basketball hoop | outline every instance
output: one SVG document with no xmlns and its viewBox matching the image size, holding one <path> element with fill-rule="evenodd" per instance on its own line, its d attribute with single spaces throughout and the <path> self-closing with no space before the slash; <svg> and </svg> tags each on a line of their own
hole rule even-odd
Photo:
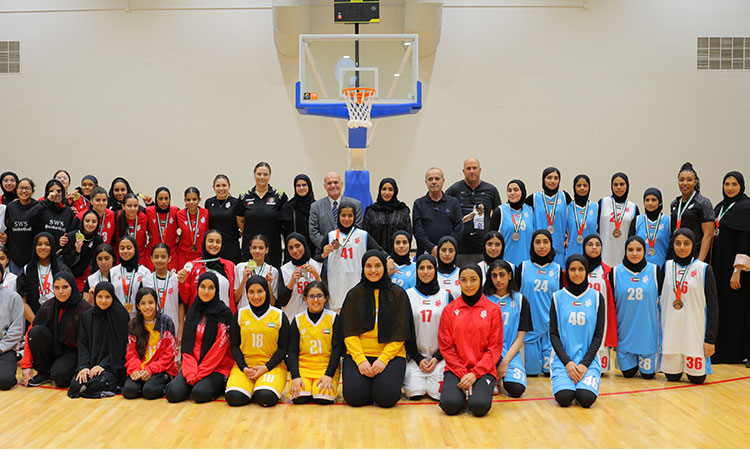
<svg viewBox="0 0 750 450">
<path fill-rule="evenodd" d="M 376 89 L 364 87 L 355 87 L 353 88 L 347 88 L 342 90 L 346 103 L 350 119 L 346 125 L 350 128 L 355 128 L 364 127 L 369 128 L 373 125 L 370 118 L 372 103 Z"/>
</svg>

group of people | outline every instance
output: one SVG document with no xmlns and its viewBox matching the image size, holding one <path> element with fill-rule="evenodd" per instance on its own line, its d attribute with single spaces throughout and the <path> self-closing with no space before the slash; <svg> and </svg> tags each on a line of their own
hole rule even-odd
<svg viewBox="0 0 750 450">
<path fill-rule="evenodd" d="M 101 398 L 121 393 L 127 398 L 210 401 L 223 394 L 230 406 L 277 404 L 290 379 L 288 394 L 293 403 L 332 403 L 340 391 L 348 404 L 393 407 L 402 396 L 434 398 L 448 415 L 467 409 L 477 417 L 488 413 L 495 393 L 523 396 L 527 376 L 549 376 L 557 403 L 590 407 L 597 398 L 602 374 L 611 370 L 611 351 L 616 348 L 617 366 L 624 376 L 651 378 L 660 370 L 671 381 L 704 382 L 712 363 L 747 363 L 750 352 L 748 272 L 750 268 L 750 203 L 741 172 L 729 172 L 723 179 L 723 200 L 714 206 L 700 194 L 700 179 L 689 162 L 678 170 L 679 195 L 664 214 L 661 191 L 652 187 L 643 192 L 643 213 L 629 198 L 629 176 L 619 172 L 611 176 L 612 195 L 592 202 L 590 177 L 580 174 L 573 179 L 573 196 L 560 189 L 560 170 L 549 167 L 542 172 L 542 191 L 528 194 L 522 180 L 510 180 L 505 204 L 494 185 L 482 180 L 479 161 L 471 157 L 464 162 L 464 178 L 443 191 L 443 170 L 431 167 L 424 176 L 428 192 L 409 207 L 398 199 L 398 184 L 390 177 L 379 182 L 377 201 L 364 209 L 358 200 L 343 196 L 341 176 L 332 172 L 324 176 L 325 197 L 315 200 L 311 179 L 303 173 L 294 178 L 294 197 L 270 186 L 271 166 L 261 161 L 254 168 L 255 186 L 238 197 L 231 196 L 228 176 L 216 175 L 213 185 L 215 195 L 201 205 L 200 190 L 190 186 L 184 192 L 185 209 L 173 206 L 170 189 L 160 186 L 153 197 L 134 192 L 126 179 L 117 177 L 106 191 L 91 174 L 72 190 L 70 175 L 61 169 L 46 183 L 43 198 L 34 200 L 35 182 L 6 171 L 0 177 L 3 194 L 0 205 L 0 390 L 15 386 L 18 355 L 24 384 L 35 387 L 51 380 L 71 397 Z"/>
</svg>

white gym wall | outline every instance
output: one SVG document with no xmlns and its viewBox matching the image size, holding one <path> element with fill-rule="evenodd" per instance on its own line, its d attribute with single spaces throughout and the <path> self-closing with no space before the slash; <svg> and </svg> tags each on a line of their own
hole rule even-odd
<svg viewBox="0 0 750 450">
<path fill-rule="evenodd" d="M 400 198 L 410 203 L 425 192 L 423 173 L 431 165 L 444 168 L 448 184 L 460 178 L 462 159 L 474 155 L 482 161 L 484 179 L 497 185 L 505 201 L 505 184 L 513 176 L 525 180 L 530 193 L 540 188 L 541 169 L 552 164 L 562 169 L 564 189 L 572 192 L 572 177 L 587 172 L 593 181 L 592 199 L 607 193 L 610 174 L 620 169 L 631 175 L 631 198 L 640 204 L 642 191 L 653 184 L 663 190 L 667 204 L 677 193 L 675 177 L 681 162 L 692 161 L 701 176 L 704 194 L 718 202 L 722 175 L 735 168 L 750 176 L 750 70 L 699 71 L 695 68 L 697 36 L 750 36 L 750 2 L 743 0 L 589 0 L 587 9 L 558 7 L 584 4 L 584 0 L 444 1 L 440 41 L 435 54 L 420 60 L 420 77 L 424 83 L 424 108 L 419 114 L 382 120 L 368 153 L 373 192 L 380 178 L 391 175 L 400 183 Z M 21 41 L 21 74 L 0 74 L 0 169 L 31 177 L 42 186 L 57 168 L 68 169 L 76 186 L 84 174 L 93 172 L 107 189 L 113 176 L 126 176 L 137 190 L 149 193 L 163 183 L 172 189 L 175 204 L 182 207 L 181 192 L 189 185 L 197 185 L 207 199 L 214 174 L 224 172 L 231 177 L 234 195 L 252 186 L 251 168 L 262 159 L 273 165 L 272 184 L 292 194 L 292 178 L 301 171 L 312 176 L 317 197 L 323 196 L 322 177 L 327 170 L 345 171 L 347 154 L 330 119 L 299 116 L 294 108 L 294 84 L 298 75 L 297 58 L 278 55 L 274 44 L 272 0 L 131 1 L 132 12 L 123 11 L 126 0 L 0 0 L 0 41 Z M 403 0 L 382 0 L 382 24 L 362 27 L 362 33 L 391 32 L 388 22 L 403 14 Z M 331 5 L 315 13 L 315 20 L 332 21 Z M 353 26 L 330 24 L 329 30 L 351 34 Z"/>
</svg>

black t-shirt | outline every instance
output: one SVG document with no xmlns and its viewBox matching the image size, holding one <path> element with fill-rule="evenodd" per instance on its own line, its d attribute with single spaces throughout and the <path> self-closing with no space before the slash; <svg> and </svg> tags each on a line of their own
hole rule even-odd
<svg viewBox="0 0 750 450">
<path fill-rule="evenodd" d="M 688 205 L 681 205 L 684 210 L 682 215 L 681 224 L 681 228 L 688 228 L 693 232 L 696 238 L 696 244 L 694 247 L 694 256 L 697 257 L 700 251 L 703 232 L 701 227 L 703 223 L 715 221 L 715 213 L 709 200 L 701 195 L 696 193 Z M 671 213 L 670 230 L 672 235 L 676 228 L 678 212 L 678 207 L 682 202 L 682 197 L 680 196 L 673 201 L 670 206 Z M 668 251 L 668 259 L 671 257 L 673 249 L 671 245 Z"/>
<path fill-rule="evenodd" d="M 533 324 L 530 310 L 530 306 L 529 302 L 525 296 L 522 296 L 522 305 L 519 323 L 518 331 L 525 332 L 533 331 Z"/>
<path fill-rule="evenodd" d="M 32 217 L 33 227 L 35 235 L 41 232 L 50 232 L 57 241 L 69 231 L 73 229 L 73 224 L 75 215 L 70 207 L 66 205 L 62 208 L 58 209 L 52 206 L 48 201 L 45 200 L 37 203 L 30 213 Z"/>
<path fill-rule="evenodd" d="M 225 200 L 218 200 L 215 196 L 208 198 L 205 202 L 205 207 L 208 211 L 209 215 L 209 229 L 214 229 L 219 231 L 225 239 L 239 240 L 239 230 L 236 221 L 235 208 L 237 207 L 238 199 L 229 195 Z"/>
<path fill-rule="evenodd" d="M 20 201 L 14 201 L 7 205 L 5 216 L 7 239 L 7 246 L 10 253 L 9 258 L 16 264 L 22 267 L 28 263 L 31 258 L 31 254 L 33 241 L 35 235 L 31 218 L 31 211 L 37 201 L 32 199 L 30 203 L 26 205 L 21 204 Z"/>
<path fill-rule="evenodd" d="M 474 210 L 475 206 L 481 204 L 484 208 L 484 227 L 480 230 L 475 229 L 473 220 L 464 222 L 462 238 L 459 241 L 459 253 L 464 254 L 479 254 L 483 253 L 483 243 L 485 231 L 490 229 L 490 216 L 493 210 L 501 204 L 501 198 L 496 187 L 489 183 L 483 181 L 473 190 L 466 184 L 465 180 L 460 180 L 449 187 L 445 193 L 450 196 L 454 197 L 458 200 L 461 207 L 463 217 L 469 214 Z"/>
<path fill-rule="evenodd" d="M 281 254 L 281 235 L 280 212 L 288 197 L 283 191 L 279 191 L 270 186 L 268 191 L 261 200 L 255 192 L 255 188 L 241 195 L 236 205 L 234 213 L 238 217 L 245 217 L 242 247 L 243 258 L 249 256 L 250 237 L 262 233 L 270 242 L 270 249 L 269 254 Z"/>
</svg>

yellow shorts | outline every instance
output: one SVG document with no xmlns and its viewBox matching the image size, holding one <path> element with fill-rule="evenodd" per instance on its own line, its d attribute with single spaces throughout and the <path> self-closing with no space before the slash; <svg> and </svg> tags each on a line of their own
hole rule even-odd
<svg viewBox="0 0 750 450">
<path fill-rule="evenodd" d="M 337 395 L 340 377 L 340 372 L 338 369 L 333 377 L 333 383 L 334 393 L 330 394 L 327 390 L 326 393 L 322 393 L 320 387 L 318 386 L 319 378 L 314 378 L 300 377 L 303 381 L 303 385 L 300 391 L 300 396 L 311 396 L 315 399 L 318 399 L 334 401 Z"/>
<path fill-rule="evenodd" d="M 286 384 L 287 376 L 286 365 L 280 364 L 256 380 L 250 380 L 244 372 L 235 364 L 228 379 L 225 392 L 235 390 L 241 392 L 250 398 L 254 392 L 260 389 L 264 389 L 271 390 L 280 398 Z"/>
</svg>

